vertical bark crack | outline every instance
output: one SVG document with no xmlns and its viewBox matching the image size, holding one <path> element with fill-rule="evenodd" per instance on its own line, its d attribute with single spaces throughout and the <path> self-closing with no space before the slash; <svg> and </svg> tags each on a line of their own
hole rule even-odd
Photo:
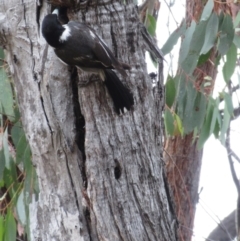
<svg viewBox="0 0 240 241">
<path fill-rule="evenodd" d="M 49 119 L 46 112 L 44 104 L 44 102 L 41 92 L 41 85 L 39 81 L 38 86 L 38 87 L 40 94 L 40 98 L 43 111 L 45 117 L 50 131 L 52 137 L 53 131 L 50 124 Z M 52 140 L 52 146 L 53 144 L 53 138 Z"/>
<path fill-rule="evenodd" d="M 38 33 L 40 29 L 40 20 L 39 22 L 40 18 L 40 14 L 42 6 L 42 4 L 43 0 L 38 0 L 36 11 L 36 20 L 38 27 Z"/>
<path fill-rule="evenodd" d="M 85 167 L 86 156 L 85 153 L 85 121 L 84 117 L 81 112 L 80 103 L 79 105 L 78 86 L 78 75 L 76 67 L 73 67 L 71 73 L 72 88 L 73 98 L 74 112 L 76 120 L 75 119 L 76 129 L 76 142 L 78 147 L 82 154 L 83 160 L 80 167 L 83 181 L 84 188 L 87 188 L 87 177 Z"/>
</svg>

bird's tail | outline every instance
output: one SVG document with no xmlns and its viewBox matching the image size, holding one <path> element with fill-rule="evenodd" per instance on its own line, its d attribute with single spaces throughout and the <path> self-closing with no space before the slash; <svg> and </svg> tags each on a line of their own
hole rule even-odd
<svg viewBox="0 0 240 241">
<path fill-rule="evenodd" d="M 104 82 L 113 101 L 117 114 L 124 113 L 126 109 L 128 110 L 132 109 L 131 108 L 134 104 L 133 96 L 132 94 L 127 87 L 125 87 L 118 77 L 112 70 L 106 69 L 105 71 L 104 69 L 105 78 Z"/>
</svg>

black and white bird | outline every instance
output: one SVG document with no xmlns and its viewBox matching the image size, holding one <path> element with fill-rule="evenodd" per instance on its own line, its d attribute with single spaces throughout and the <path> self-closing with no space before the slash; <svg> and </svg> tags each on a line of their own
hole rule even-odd
<svg viewBox="0 0 240 241">
<path fill-rule="evenodd" d="M 85 24 L 74 21 L 70 21 L 66 24 L 62 25 L 59 21 L 58 16 L 59 10 L 55 9 L 52 13 L 45 16 L 42 25 L 42 33 L 48 44 L 53 47 L 56 54 L 63 62 L 69 65 L 76 66 L 82 70 L 85 71 L 98 74 L 105 84 L 112 99 L 116 110 L 118 114 L 123 113 L 127 110 L 130 110 L 134 103 L 133 96 L 127 87 L 126 88 L 112 69 L 117 70 L 123 77 L 127 77 L 125 69 L 130 69 L 129 65 L 122 63 L 116 59 L 111 51 L 100 37 L 95 32 L 92 28 Z"/>
</svg>

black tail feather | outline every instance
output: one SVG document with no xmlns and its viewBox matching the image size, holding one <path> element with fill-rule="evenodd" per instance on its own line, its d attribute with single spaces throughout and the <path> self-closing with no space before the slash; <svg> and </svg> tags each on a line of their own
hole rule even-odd
<svg viewBox="0 0 240 241">
<path fill-rule="evenodd" d="M 133 96 L 132 94 L 127 87 L 125 87 L 118 77 L 112 70 L 106 69 L 105 71 L 104 69 L 105 76 L 105 80 L 104 82 L 113 101 L 117 114 L 124 113 L 124 108 L 128 110 L 132 109 L 131 108 L 134 104 Z"/>
</svg>

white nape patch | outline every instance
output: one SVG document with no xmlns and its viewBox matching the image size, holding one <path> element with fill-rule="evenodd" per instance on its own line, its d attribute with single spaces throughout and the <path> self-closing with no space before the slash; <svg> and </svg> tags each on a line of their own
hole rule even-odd
<svg viewBox="0 0 240 241">
<path fill-rule="evenodd" d="M 89 31 L 91 36 L 95 39 L 96 37 L 94 33 L 90 30 Z"/>
<path fill-rule="evenodd" d="M 52 12 L 52 14 L 56 14 L 58 17 L 59 13 L 59 10 L 57 8 L 53 10 L 55 11 Z"/>
<path fill-rule="evenodd" d="M 65 29 L 59 39 L 60 42 L 63 42 L 67 40 L 71 35 L 71 31 L 68 25 L 63 25 L 61 26 L 65 28 Z"/>
</svg>

